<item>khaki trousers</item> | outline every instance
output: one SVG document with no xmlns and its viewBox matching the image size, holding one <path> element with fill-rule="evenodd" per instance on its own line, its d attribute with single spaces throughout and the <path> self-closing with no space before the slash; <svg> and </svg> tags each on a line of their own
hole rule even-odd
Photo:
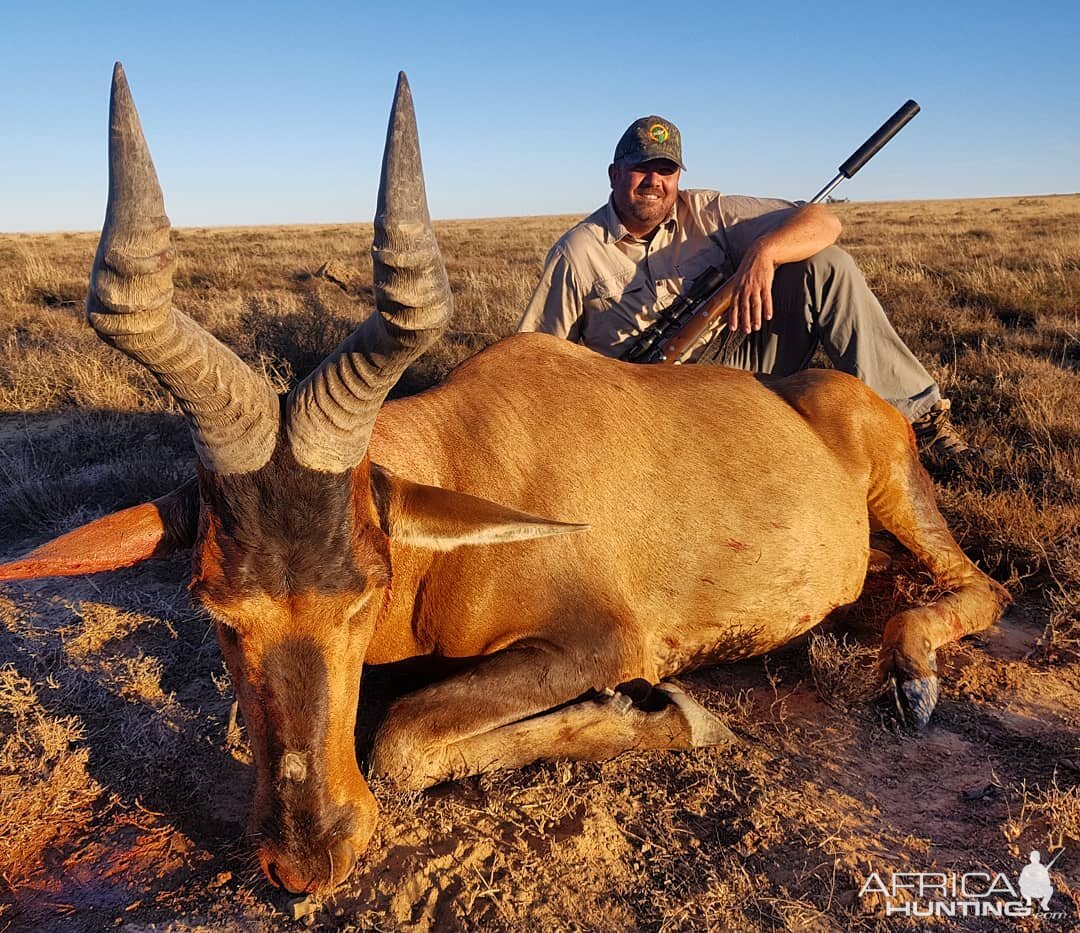
<svg viewBox="0 0 1080 933">
<path fill-rule="evenodd" d="M 774 316 L 760 331 L 733 341 L 728 347 L 709 346 L 700 360 L 756 372 L 785 376 L 806 368 L 820 345 L 836 369 L 857 377 L 913 422 L 942 397 L 938 386 L 896 333 L 852 258 L 838 247 L 830 246 L 807 260 L 778 267 L 772 290 Z"/>
</svg>

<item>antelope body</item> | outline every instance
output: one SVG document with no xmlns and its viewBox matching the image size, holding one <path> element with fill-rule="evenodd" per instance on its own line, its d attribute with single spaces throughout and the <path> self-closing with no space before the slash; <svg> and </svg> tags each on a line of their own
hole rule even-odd
<svg viewBox="0 0 1080 933">
<path fill-rule="evenodd" d="M 860 594 L 867 568 L 871 520 L 891 530 L 951 592 L 934 604 L 898 614 L 886 628 L 880 663 L 913 723 L 925 725 L 937 696 L 934 653 L 940 645 L 992 624 L 1009 597 L 962 553 L 941 518 L 906 421 L 858 381 L 836 373 L 808 372 L 777 381 L 719 368 L 630 366 L 545 335 L 519 335 L 487 349 L 423 395 L 382 405 L 398 374 L 440 334 L 450 315 L 450 295 L 427 212 L 411 98 L 401 75 L 388 130 L 373 248 L 377 310 L 312 375 L 281 399 L 237 357 L 171 306 L 173 256 L 161 194 L 122 70 L 116 66 L 112 91 L 109 206 L 87 301 L 88 318 L 102 337 L 148 367 L 177 399 L 192 429 L 198 477 L 163 498 L 97 520 L 0 567 L 0 580 L 106 571 L 186 547 L 193 548 L 192 591 L 213 617 L 249 733 L 258 776 L 251 822 L 267 877 L 292 891 L 326 891 L 343 881 L 374 830 L 376 805 L 357 764 L 354 739 L 361 667 L 432 655 L 454 674 L 395 703 L 377 735 L 371 767 L 406 787 L 420 787 L 494 767 L 514 767 L 545 757 L 604 758 L 632 748 L 686 748 L 728 741 L 728 730 L 664 677 L 693 666 L 753 656 L 790 641 Z M 620 686 L 641 681 L 659 686 L 648 695 Z"/>
</svg>

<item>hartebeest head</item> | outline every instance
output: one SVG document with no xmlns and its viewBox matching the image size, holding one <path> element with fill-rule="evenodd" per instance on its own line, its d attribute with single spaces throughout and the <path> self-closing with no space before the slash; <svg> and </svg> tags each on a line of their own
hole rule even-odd
<svg viewBox="0 0 1080 933">
<path fill-rule="evenodd" d="M 377 807 L 356 763 L 354 733 L 362 662 L 374 628 L 388 604 L 392 574 L 390 540 L 437 549 L 563 533 L 581 528 L 536 518 L 473 497 L 409 482 L 371 465 L 366 449 L 380 404 L 403 370 L 443 332 L 452 311 L 448 283 L 428 214 L 412 100 L 404 75 L 400 75 L 389 125 L 377 206 L 373 251 L 376 309 L 319 368 L 281 399 L 263 378 L 172 304 L 174 257 L 161 191 L 122 68 L 114 70 L 110 120 L 110 183 L 106 220 L 90 278 L 87 318 L 101 337 L 149 369 L 178 402 L 190 426 L 198 457 L 197 480 L 158 500 L 100 519 L 0 568 L 0 580 L 84 573 L 121 567 L 192 544 L 194 594 L 212 615 L 247 726 L 258 773 L 251 823 L 261 862 L 270 880 L 295 892 L 329 890 L 345 878 L 373 832 Z"/>
</svg>

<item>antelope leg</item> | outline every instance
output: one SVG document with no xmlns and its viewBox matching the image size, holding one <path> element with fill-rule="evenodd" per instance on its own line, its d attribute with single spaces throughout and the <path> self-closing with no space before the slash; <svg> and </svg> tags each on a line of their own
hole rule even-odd
<svg viewBox="0 0 1080 933">
<path fill-rule="evenodd" d="M 389 713 L 376 739 L 371 773 L 386 776 L 401 788 L 416 789 L 493 769 L 514 768 L 542 759 L 604 760 L 630 750 L 661 749 L 678 750 L 734 742 L 736 737 L 714 716 L 692 700 L 680 687 L 669 682 L 658 685 L 641 709 L 627 694 L 608 689 L 588 698 L 550 701 L 552 693 L 538 688 L 531 701 L 522 695 L 521 684 L 552 684 L 550 679 L 539 676 L 534 664 L 517 652 L 503 652 L 473 671 L 403 698 Z M 438 731 L 426 713 L 439 709 L 439 721 L 457 726 Z M 491 699 L 504 698 L 497 714 L 483 721 L 484 711 L 494 712 Z"/>
</svg>

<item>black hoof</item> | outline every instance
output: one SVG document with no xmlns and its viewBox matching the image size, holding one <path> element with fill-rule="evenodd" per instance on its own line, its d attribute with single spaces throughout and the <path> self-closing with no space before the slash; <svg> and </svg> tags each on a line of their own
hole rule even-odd
<svg viewBox="0 0 1080 933">
<path fill-rule="evenodd" d="M 925 730 L 940 696 L 940 683 L 937 675 L 931 674 L 924 677 L 904 677 L 898 681 L 896 676 L 890 677 L 890 685 L 897 713 L 902 723 L 917 732 L 921 732 Z"/>
</svg>

